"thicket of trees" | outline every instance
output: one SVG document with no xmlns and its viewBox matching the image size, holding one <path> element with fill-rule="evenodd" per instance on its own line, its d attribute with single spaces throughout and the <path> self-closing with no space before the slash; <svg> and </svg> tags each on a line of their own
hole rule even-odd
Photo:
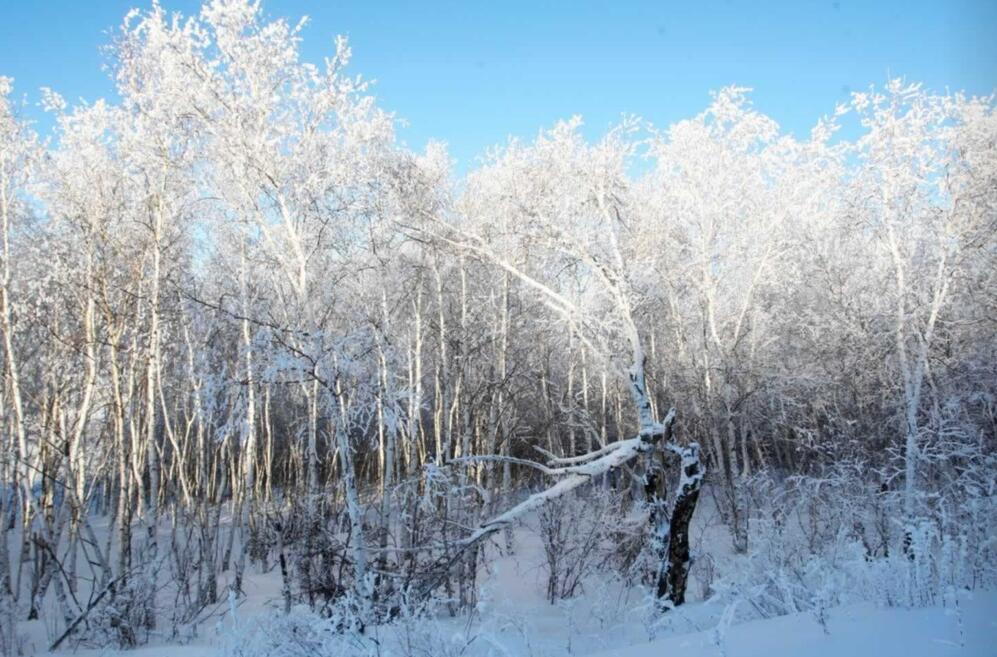
<svg viewBox="0 0 997 657">
<path fill-rule="evenodd" d="M 351 53 L 343 40 L 322 68 L 298 60 L 299 26 L 268 20 L 247 0 L 212 0 L 197 17 L 177 19 L 158 6 L 128 16 L 111 48 L 120 102 L 69 106 L 52 91 L 44 96 L 58 123 L 53 139 L 42 142 L 21 117 L 10 79 L 0 79 L 0 332 L 2 336 L 0 596 L 6 619 L 60 614 L 55 642 L 84 640 L 136 645 L 154 631 L 175 635 L 203 620 L 251 571 L 280 569 L 284 604 L 345 605 L 355 629 L 439 598 L 455 612 L 474 604 L 478 568 L 513 519 L 589 482 L 610 492 L 616 509 L 636 512 L 649 530 L 599 534 L 617 566 L 657 590 L 664 610 L 683 601 L 689 567 L 688 523 L 704 476 L 737 551 L 750 550 L 754 520 L 769 512 L 758 478 L 784 485 L 834 479 L 848 528 L 872 559 L 955 543 L 971 567 L 950 582 L 977 587 L 983 567 L 992 563 L 997 425 L 997 121 L 992 98 L 937 95 L 900 81 L 852 97 L 803 139 L 785 134 L 736 87 L 719 91 L 702 114 L 663 130 L 629 119 L 590 144 L 572 118 L 527 143 L 511 142 L 463 180 L 454 180 L 442 146 L 416 154 L 397 145 L 392 116 L 377 108 L 362 81 L 344 72 Z M 552 600 L 577 590 L 556 559 L 566 530 L 549 525 Z"/>
</svg>

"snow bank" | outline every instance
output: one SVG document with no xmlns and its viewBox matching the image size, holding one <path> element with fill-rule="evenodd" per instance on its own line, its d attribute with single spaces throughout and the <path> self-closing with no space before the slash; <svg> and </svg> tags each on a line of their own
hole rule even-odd
<svg viewBox="0 0 997 657">
<path fill-rule="evenodd" d="M 689 657 L 993 657 L 997 654 L 997 592 L 963 597 L 958 609 L 927 608 L 923 609 L 878 608 L 864 603 L 830 611 L 825 630 L 810 613 L 805 613 L 749 622 L 727 628 L 674 636 L 640 645 L 598 653 L 598 657 L 661 657 L 669 655 Z"/>
</svg>

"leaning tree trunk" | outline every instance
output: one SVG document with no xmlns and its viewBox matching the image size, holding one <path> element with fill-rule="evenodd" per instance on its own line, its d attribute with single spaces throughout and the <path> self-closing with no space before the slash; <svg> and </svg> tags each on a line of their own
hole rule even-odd
<svg viewBox="0 0 997 657">
<path fill-rule="evenodd" d="M 699 445 L 693 442 L 687 446 L 679 448 L 670 446 L 671 450 L 681 457 L 681 471 L 678 489 L 668 528 L 669 534 L 667 553 L 666 558 L 659 569 L 656 594 L 664 609 L 684 604 L 689 570 L 691 565 L 689 535 L 689 526 L 697 504 L 705 470 L 701 464 Z"/>
</svg>

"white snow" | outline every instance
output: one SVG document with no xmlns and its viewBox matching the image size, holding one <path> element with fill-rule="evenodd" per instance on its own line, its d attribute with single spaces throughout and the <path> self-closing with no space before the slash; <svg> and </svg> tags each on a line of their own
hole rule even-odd
<svg viewBox="0 0 997 657">
<path fill-rule="evenodd" d="M 518 526 L 514 533 L 516 549 L 514 554 L 491 553 L 481 577 L 482 599 L 475 619 L 445 617 L 415 621 L 423 642 L 440 644 L 439 651 L 425 657 L 460 654 L 466 657 L 558 657 L 564 655 L 600 657 L 993 657 L 997 656 L 997 592 L 959 592 L 946 606 L 908 609 L 860 603 L 828 609 L 825 629 L 811 612 L 745 622 L 735 620 L 747 609 L 711 600 L 684 605 L 650 624 L 651 606 L 608 576 L 597 586 L 587 586 L 580 597 L 550 605 L 544 598 L 543 548 L 539 536 L 527 527 Z M 161 640 L 128 652 L 100 649 L 45 653 L 44 628 L 40 621 L 20 624 L 22 631 L 30 630 L 36 653 L 86 657 L 232 657 L 225 649 L 247 632 L 266 630 L 267 623 L 280 617 L 280 581 L 276 570 L 265 575 L 250 572 L 245 583 L 247 595 L 237 606 L 234 621 L 227 604 L 220 605 L 218 620 L 202 624 L 200 636 L 184 646 Z M 707 501 L 697 522 L 702 539 L 725 551 L 723 528 L 710 524 L 711 506 Z M 396 629 L 372 628 L 385 648 L 381 657 L 399 657 L 390 647 L 399 634 Z M 443 647 L 461 646 L 470 641 L 465 652 L 445 651 Z M 341 657 L 368 657 L 368 653 L 346 653 Z"/>
<path fill-rule="evenodd" d="M 826 632 L 811 614 L 803 613 L 733 625 L 723 634 L 716 626 L 702 631 L 678 634 L 653 641 L 598 651 L 599 642 L 579 640 L 569 649 L 560 638 L 536 636 L 531 647 L 517 647 L 499 636 L 472 644 L 469 655 L 495 654 L 549 656 L 574 654 L 595 657 L 663 657 L 671 655 L 686 657 L 992 657 L 997 654 L 997 592 L 963 596 L 960 613 L 943 608 L 888 609 L 862 604 L 831 610 L 828 616 Z M 216 641 L 184 646 L 152 645 L 125 652 L 94 650 L 53 653 L 83 657 L 111 657 L 117 655 L 139 657 L 221 657 L 225 654 Z M 552 610 L 523 608 L 522 613 L 538 624 L 540 618 Z M 505 646 L 505 650 L 490 652 L 496 646 Z M 604 637 L 604 641 L 612 641 L 614 637 Z"/>
<path fill-rule="evenodd" d="M 596 653 L 592 657 L 656 657 L 668 655 L 687 657 L 923 657 L 994 657 L 997 653 L 997 593 L 974 595 L 962 601 L 961 629 L 959 614 L 953 610 L 934 608 L 908 609 L 885 609 L 863 604 L 830 610 L 826 632 L 811 614 L 803 613 L 731 626 L 724 635 L 716 629 L 670 637 L 639 645 Z"/>
</svg>

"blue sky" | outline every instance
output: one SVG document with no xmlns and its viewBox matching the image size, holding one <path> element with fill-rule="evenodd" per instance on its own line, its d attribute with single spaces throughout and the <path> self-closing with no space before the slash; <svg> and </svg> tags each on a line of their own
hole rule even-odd
<svg viewBox="0 0 997 657">
<path fill-rule="evenodd" d="M 692 2 L 522 2 L 515 0 L 480 2 L 375 2 L 315 0 L 263 0 L 270 16 L 312 17 L 305 34 L 304 57 L 316 62 L 331 51 L 334 34 L 348 35 L 355 55 L 351 71 L 377 80 L 374 90 L 382 105 L 407 123 L 398 132 L 407 144 L 420 149 L 430 137 L 447 142 L 461 169 L 467 169 L 488 145 L 504 142 L 510 134 L 529 138 L 558 119 L 581 113 L 589 135 L 597 136 L 624 113 L 638 114 L 661 126 L 696 114 L 709 102 L 709 91 L 733 83 L 754 88 L 754 105 L 799 135 L 850 92 L 897 75 L 924 82 L 929 88 L 987 94 L 997 89 L 997 0 L 764 2 L 739 0 Z M 148 6 L 138 0 L 0 0 L 0 74 L 15 77 L 15 89 L 36 104 L 39 86 L 51 86 L 69 99 L 114 97 L 98 49 L 131 6 Z M 198 10 L 196 0 L 161 0 L 164 7 L 188 13 Z M 50 125 L 36 106 L 26 111 L 44 133 Z"/>
</svg>

